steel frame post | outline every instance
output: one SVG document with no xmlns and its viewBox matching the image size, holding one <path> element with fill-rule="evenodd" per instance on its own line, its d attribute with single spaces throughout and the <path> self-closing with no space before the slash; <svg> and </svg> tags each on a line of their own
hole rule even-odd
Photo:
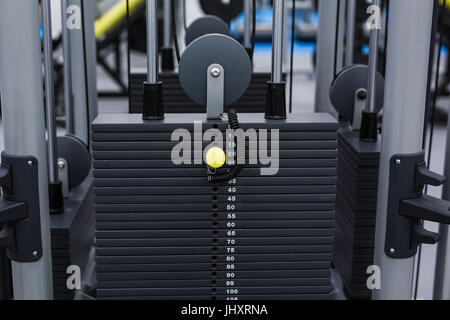
<svg viewBox="0 0 450 320">
<path fill-rule="evenodd" d="M 344 66 L 347 67 L 353 64 L 354 60 L 355 27 L 356 21 L 355 22 L 356 16 L 356 0 L 347 0 L 347 6 L 346 29 L 346 35 L 345 40 L 346 38 L 345 53 L 345 62 Z"/>
<path fill-rule="evenodd" d="M 327 112 L 337 117 L 337 113 L 332 104 L 329 97 L 329 89 L 334 78 L 336 41 L 336 37 L 337 13 L 339 9 L 337 0 L 329 1 L 319 0 L 319 22 L 317 38 L 316 74 L 315 112 Z"/>
<path fill-rule="evenodd" d="M 407 300 L 412 298 L 413 287 L 413 267 L 414 257 L 403 259 L 392 259 L 385 254 L 385 243 L 389 190 L 390 162 L 393 155 L 398 154 L 412 154 L 422 151 L 423 130 L 427 88 L 428 70 L 433 7 L 433 0 L 391 0 L 386 76 L 384 107 L 384 115 L 377 208 L 375 248 L 375 265 L 379 266 L 381 271 L 381 288 L 373 291 L 373 299 L 382 299 Z"/>
<path fill-rule="evenodd" d="M 68 44 L 70 61 L 69 66 L 70 70 L 69 74 L 71 78 L 72 97 L 73 133 L 87 145 L 89 145 L 90 134 L 90 124 L 95 118 L 98 112 L 97 99 L 97 66 L 96 43 L 94 26 L 95 16 L 95 1 L 83 0 L 67 0 L 68 10 L 63 18 L 74 17 L 78 19 L 75 27 L 68 30 L 69 38 Z M 63 30 L 68 28 L 65 23 Z"/>
<path fill-rule="evenodd" d="M 33 156 L 38 160 L 40 215 L 42 246 L 42 257 L 38 261 L 25 263 L 12 261 L 13 284 L 14 298 L 18 300 L 29 300 L 52 299 L 53 294 L 50 233 L 48 181 L 47 154 L 46 150 L 44 106 L 40 28 L 39 5 L 38 1 L 21 0 L 8 0 L 3 2 L 0 14 L 0 84 L 2 95 L 2 104 L 4 143 L 5 152 L 11 154 Z"/>
</svg>

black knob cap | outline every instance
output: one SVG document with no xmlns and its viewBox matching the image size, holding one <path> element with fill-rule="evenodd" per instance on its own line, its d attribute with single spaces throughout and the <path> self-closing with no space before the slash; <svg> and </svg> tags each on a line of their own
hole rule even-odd
<svg viewBox="0 0 450 320">
<path fill-rule="evenodd" d="M 268 88 L 266 100 L 265 118 L 271 120 L 279 120 L 286 119 L 286 82 L 278 83 L 268 82 Z"/>
<path fill-rule="evenodd" d="M 144 82 L 144 89 L 143 112 L 143 120 L 160 120 L 164 119 L 164 110 L 162 88 L 162 82 L 152 83 Z"/>
</svg>

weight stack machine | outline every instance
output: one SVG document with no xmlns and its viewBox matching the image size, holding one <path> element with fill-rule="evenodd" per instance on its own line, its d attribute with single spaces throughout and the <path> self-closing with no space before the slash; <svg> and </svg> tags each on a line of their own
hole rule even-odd
<svg viewBox="0 0 450 320">
<path fill-rule="evenodd" d="M 343 280 L 345 295 L 351 299 L 370 299 L 371 293 L 366 284 L 368 276 L 367 271 L 368 266 L 373 265 L 376 210 L 380 149 L 380 143 L 362 142 L 359 138 L 359 132 L 355 132 L 346 128 L 341 128 L 338 134 L 338 172 L 336 214 L 335 246 L 334 265 L 338 269 Z"/>
<path fill-rule="evenodd" d="M 96 225 L 98 299 L 331 299 L 330 263 L 332 255 L 336 169 L 336 124 L 330 116 L 322 114 L 310 115 L 294 115 L 286 121 L 265 121 L 263 115 L 239 114 L 242 127 L 280 129 L 280 172 L 274 177 L 260 177 L 258 167 L 248 167 L 234 180 L 214 185 L 206 180 L 204 165 L 181 167 L 174 166 L 170 158 L 171 150 L 175 143 L 170 141 L 171 132 L 179 127 L 193 131 L 193 121 L 202 121 L 205 130 L 217 125 L 219 130 L 225 130 L 226 126 L 222 121 L 207 121 L 204 115 L 166 115 L 165 121 L 153 123 L 144 122 L 139 115 L 101 115 L 93 124 Z"/>
<path fill-rule="evenodd" d="M 97 295 L 99 299 L 210 300 L 322 299 L 335 298 L 331 279 L 336 187 L 337 137 L 337 122 L 330 114 L 291 114 L 286 117 L 285 94 L 280 72 L 275 72 L 269 85 L 265 114 L 228 113 L 228 118 L 223 114 L 224 107 L 238 100 L 247 89 L 251 76 L 251 62 L 245 49 L 234 40 L 226 36 L 215 34 L 199 38 L 186 49 L 180 63 L 180 81 L 187 94 L 200 105 L 207 105 L 207 114 L 164 114 L 160 90 L 144 93 L 150 104 L 144 103 L 144 118 L 137 114 L 101 115 L 93 122 L 94 186 L 96 218 L 96 273 L 98 282 Z M 226 135 L 228 127 L 269 131 L 267 136 L 259 135 L 259 141 L 275 156 L 279 152 L 279 170 L 272 175 L 261 175 L 262 164 L 247 164 L 238 169 L 237 165 L 244 153 L 247 158 L 257 147 L 249 143 L 240 149 L 241 143 L 230 142 L 236 151 L 224 153 L 224 146 L 217 137 Z M 200 163 L 175 164 L 171 154 L 181 139 L 173 136 L 176 129 L 183 131 L 183 141 L 196 152 L 200 152 Z M 281 23 L 283 1 L 275 0 L 274 56 L 274 68 L 281 71 Z M 146 90 L 162 88 L 154 75 L 156 60 L 153 55 Z M 214 129 L 214 141 L 202 141 L 202 136 Z M 279 129 L 279 139 L 272 134 Z M 203 148 L 210 143 L 215 147 Z"/>
<path fill-rule="evenodd" d="M 381 138 L 378 133 L 378 115 L 383 105 L 384 95 L 384 80 L 382 75 L 377 71 L 378 29 L 374 28 L 371 32 L 369 60 L 368 66 L 355 64 L 344 68 L 335 78 L 330 89 L 330 99 L 340 116 L 341 122 L 338 134 L 338 181 L 337 185 L 335 246 L 333 262 L 342 277 L 345 295 L 350 299 L 370 299 L 372 291 L 368 289 L 367 281 L 369 277 L 368 267 L 374 264 L 374 250 L 379 166 L 381 146 Z"/>
<path fill-rule="evenodd" d="M 80 267 L 82 274 L 88 262 L 90 252 L 93 246 L 94 238 L 95 224 L 92 206 L 93 204 L 92 175 L 89 175 L 82 184 L 73 190 L 70 199 L 65 199 L 65 213 L 58 215 L 51 215 L 51 218 L 52 261 L 54 300 L 74 300 L 75 290 L 69 290 L 66 283 L 68 275 L 67 270 L 69 266 L 74 265 Z"/>
<path fill-rule="evenodd" d="M 69 266 L 79 266 L 82 276 L 86 269 L 94 243 L 95 226 L 93 204 L 92 167 L 92 158 L 88 147 L 79 139 L 71 135 L 57 137 L 56 141 L 57 145 L 57 164 L 58 176 L 61 180 L 63 195 L 64 206 L 62 211 L 50 215 L 52 251 L 53 291 L 55 300 L 74 300 L 75 290 L 70 290 L 67 285 L 68 273 Z"/>
</svg>

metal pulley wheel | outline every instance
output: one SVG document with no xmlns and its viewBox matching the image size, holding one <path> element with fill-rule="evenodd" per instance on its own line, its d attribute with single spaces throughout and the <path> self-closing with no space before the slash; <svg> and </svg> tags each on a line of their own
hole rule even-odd
<svg viewBox="0 0 450 320">
<path fill-rule="evenodd" d="M 361 89 L 367 89 L 368 73 L 368 66 L 364 65 L 353 65 L 343 69 L 335 78 L 330 88 L 330 99 L 334 107 L 345 120 L 352 121 L 354 114 L 355 94 Z M 384 77 L 377 71 L 376 80 L 376 112 L 381 111 L 384 101 Z"/>
<path fill-rule="evenodd" d="M 207 72 L 209 67 L 214 64 L 218 64 L 224 69 L 224 105 L 228 105 L 232 104 L 241 98 L 247 90 L 250 83 L 252 72 L 252 65 L 248 54 L 241 44 L 232 38 L 224 35 L 216 34 L 202 36 L 192 42 L 184 51 L 179 64 L 179 80 L 185 92 L 192 100 L 201 105 L 206 106 L 207 102 Z"/>
</svg>

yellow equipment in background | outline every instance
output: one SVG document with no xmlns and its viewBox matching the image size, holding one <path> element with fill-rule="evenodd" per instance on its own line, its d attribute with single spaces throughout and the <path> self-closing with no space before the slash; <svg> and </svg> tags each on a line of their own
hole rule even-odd
<svg viewBox="0 0 450 320">
<path fill-rule="evenodd" d="M 95 35 L 97 40 L 101 39 L 101 38 L 107 34 L 115 28 L 126 18 L 127 12 L 127 0 L 121 0 L 116 4 L 101 17 L 95 21 Z M 139 7 L 145 3 L 145 0 L 128 0 L 129 4 L 129 14 L 132 15 Z"/>
<path fill-rule="evenodd" d="M 450 9 L 450 0 L 447 0 L 446 3 L 446 8 L 449 9 Z M 444 1 L 445 0 L 440 0 L 441 7 L 443 5 Z"/>
</svg>

